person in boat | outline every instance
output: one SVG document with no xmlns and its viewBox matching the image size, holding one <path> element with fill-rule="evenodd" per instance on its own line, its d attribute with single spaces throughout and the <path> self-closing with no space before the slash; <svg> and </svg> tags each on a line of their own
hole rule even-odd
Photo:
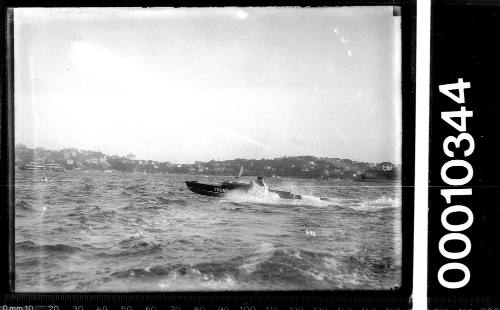
<svg viewBox="0 0 500 310">
<path fill-rule="evenodd" d="M 258 190 L 261 191 L 268 191 L 268 187 L 266 183 L 265 183 L 263 178 L 259 176 L 260 177 L 257 177 L 256 181 L 252 181 L 251 183 L 252 189 Z"/>
</svg>

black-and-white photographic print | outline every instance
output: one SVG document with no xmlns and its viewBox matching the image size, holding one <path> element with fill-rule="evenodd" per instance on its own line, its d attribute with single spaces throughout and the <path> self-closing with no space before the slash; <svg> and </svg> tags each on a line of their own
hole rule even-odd
<svg viewBox="0 0 500 310">
<path fill-rule="evenodd" d="M 396 6 L 352 6 L 324 8 L 279 7 L 159 8 L 14 8 L 15 206 L 15 283 L 17 292 L 90 292 L 312 291 L 393 290 L 402 286 L 402 207 L 401 188 L 402 150 L 402 80 L 401 17 Z"/>
</svg>

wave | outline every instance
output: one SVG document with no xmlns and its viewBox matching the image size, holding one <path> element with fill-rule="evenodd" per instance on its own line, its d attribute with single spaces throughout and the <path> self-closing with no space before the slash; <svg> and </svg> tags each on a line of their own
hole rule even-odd
<svg viewBox="0 0 500 310">
<path fill-rule="evenodd" d="M 401 207 L 401 200 L 400 198 L 384 196 L 381 196 L 375 199 L 356 201 L 351 201 L 351 203 L 346 204 L 347 207 L 357 211 L 372 212 L 377 211 L 381 211 L 389 209 L 397 209 Z"/>
<path fill-rule="evenodd" d="M 118 213 L 114 210 L 107 210 L 109 211 L 104 211 L 98 212 L 92 215 L 91 219 L 98 221 L 109 221 L 112 219 L 116 218 L 117 214 Z M 94 207 L 91 211 L 96 211 L 101 209 L 98 207 Z"/>
<path fill-rule="evenodd" d="M 142 191 L 147 190 L 147 186 L 142 184 L 136 184 L 134 185 L 124 186 L 124 189 L 130 191 Z M 138 179 L 137 181 L 139 181 Z"/>
<path fill-rule="evenodd" d="M 233 271 L 226 271 L 226 265 L 217 263 L 205 263 L 192 266 L 185 264 L 177 264 L 169 266 L 151 266 L 151 265 L 125 269 L 120 271 L 113 272 L 110 277 L 123 281 L 124 278 L 128 281 L 148 281 L 149 284 L 156 279 L 157 286 L 153 288 L 157 290 L 180 291 L 211 290 L 228 290 L 237 289 L 240 285 L 236 279 Z"/>
<path fill-rule="evenodd" d="M 95 185 L 91 184 L 87 184 L 83 185 L 82 189 L 84 192 L 93 191 L 95 191 L 93 190 L 97 187 Z"/>
<path fill-rule="evenodd" d="M 383 195 L 374 199 L 360 198 L 344 198 L 324 196 L 320 197 L 313 195 L 302 194 L 300 199 L 281 199 L 276 193 L 268 192 L 242 192 L 234 191 L 225 195 L 223 199 L 227 200 L 231 204 L 239 206 L 242 205 L 246 206 L 250 204 L 267 205 L 280 205 L 293 206 L 316 207 L 346 207 L 360 211 L 375 211 L 387 208 L 398 208 L 401 204 L 401 199 L 397 197 L 392 197 Z"/>
<path fill-rule="evenodd" d="M 136 208 L 136 207 L 133 203 L 129 203 L 125 206 L 120 208 L 122 210 L 135 210 Z"/>
<path fill-rule="evenodd" d="M 120 241 L 114 247 L 109 249 L 106 251 L 95 254 L 96 256 L 101 257 L 131 257 L 152 254 L 160 252 L 164 249 L 163 245 L 159 243 L 152 237 L 146 234 L 142 231 L 133 234 Z"/>
<path fill-rule="evenodd" d="M 28 203 L 23 200 L 19 201 L 16 201 L 15 206 L 16 216 L 20 216 L 23 217 L 28 215 L 22 213 L 40 213 L 42 214 L 46 212 L 48 208 L 47 209 L 47 205 L 35 206 Z"/>
<path fill-rule="evenodd" d="M 16 257 L 16 269 L 22 268 L 30 271 L 31 272 L 35 272 L 41 268 L 46 269 L 57 269 L 59 266 L 57 262 L 53 259 L 53 255 L 42 255 L 38 254 L 38 255 L 30 257 L 25 257 L 20 255 Z"/>
<path fill-rule="evenodd" d="M 373 282 L 386 273 L 397 268 L 394 261 L 389 257 L 377 257 L 364 251 L 355 252 L 350 255 L 336 256 L 333 252 L 299 248 L 281 248 L 271 243 L 262 243 L 246 256 L 238 256 L 226 260 L 191 264 L 184 263 L 170 264 L 150 264 L 131 266 L 109 272 L 102 282 L 107 282 L 107 288 L 113 283 L 121 283 L 125 280 L 140 287 L 146 285 L 148 290 L 182 291 L 243 290 L 257 290 L 262 288 L 279 290 L 300 289 L 305 290 L 351 288 L 357 288 L 362 287 L 373 288 Z"/>
<path fill-rule="evenodd" d="M 54 254 L 71 254 L 83 251 L 85 250 L 75 246 L 63 244 L 48 244 L 42 245 L 36 244 L 31 241 L 24 241 L 22 242 L 16 243 L 16 252 L 19 251 L 42 252 L 46 252 Z"/>
<path fill-rule="evenodd" d="M 377 273 L 381 273 L 391 269 L 399 267 L 399 262 L 395 261 L 394 257 L 388 256 L 380 255 L 380 253 L 372 253 L 366 249 L 358 251 L 355 256 L 351 256 L 351 260 L 354 264 L 353 265 L 358 267 L 361 269 L 366 269 L 367 266 L 373 271 Z"/>
<path fill-rule="evenodd" d="M 148 193 L 148 189 L 146 185 L 140 184 L 134 184 L 136 185 L 131 185 L 125 186 L 121 188 L 121 194 L 125 196 L 131 196 L 144 195 Z"/>
<path fill-rule="evenodd" d="M 335 282 L 336 273 L 323 267 L 323 263 L 324 259 L 331 257 L 332 253 L 296 248 L 291 248 L 279 249 L 272 250 L 272 253 L 268 254 L 255 265 L 241 265 L 247 269 L 244 271 L 250 271 L 251 276 L 262 279 L 268 279 L 270 287 L 280 288 L 284 285 L 288 289 L 332 289 L 338 286 Z"/>
<path fill-rule="evenodd" d="M 276 250 L 272 243 L 265 243 L 260 245 L 259 249 L 253 253 L 253 255 L 245 259 L 245 263 L 238 267 L 248 273 L 256 272 L 257 267 L 271 258 Z"/>
<path fill-rule="evenodd" d="M 156 199 L 156 201 L 162 203 L 160 204 L 169 205 L 174 204 L 183 206 L 187 205 L 187 202 L 185 200 L 181 199 L 171 199 L 165 198 L 161 196 L 157 196 Z"/>
<path fill-rule="evenodd" d="M 401 202 L 399 197 L 399 199 L 395 197 L 382 196 L 378 198 L 371 201 L 372 204 L 379 205 L 391 205 L 397 207 Z"/>
<path fill-rule="evenodd" d="M 338 206 L 341 201 L 341 199 L 329 197 L 318 197 L 310 195 L 302 195 L 302 199 L 300 200 L 300 204 L 307 206 L 323 207 L 334 206 Z"/>
<path fill-rule="evenodd" d="M 248 205 L 250 204 L 278 206 L 293 206 L 298 207 L 303 206 L 322 207 L 337 206 L 339 202 L 339 198 L 319 197 L 307 195 L 302 195 L 300 199 L 286 199 L 280 198 L 278 194 L 270 192 L 235 192 L 227 193 L 227 195 L 222 198 L 235 205 Z"/>
<path fill-rule="evenodd" d="M 19 201 L 16 201 L 15 206 L 16 211 L 21 211 L 34 212 L 35 210 L 35 208 L 30 204 L 23 200 Z"/>
<path fill-rule="evenodd" d="M 145 184 L 137 184 L 133 185 L 130 185 L 122 187 L 122 195 L 135 197 L 138 196 L 149 196 L 151 193 L 151 189 Z"/>
<path fill-rule="evenodd" d="M 278 202 L 282 199 L 276 193 L 260 191 L 250 191 L 246 192 L 240 191 L 231 191 L 224 196 L 224 199 L 227 200 L 234 201 L 240 203 L 246 203 L 250 202 L 259 203 L 269 203 Z"/>
<path fill-rule="evenodd" d="M 114 221 L 117 217 L 117 212 L 114 210 L 102 211 L 98 212 L 102 208 L 95 206 L 91 208 L 90 207 L 83 209 L 76 209 L 67 215 L 67 219 L 71 219 L 71 221 L 81 224 L 95 223 L 95 222 L 99 223 L 110 222 Z M 91 227 L 90 226 L 85 228 L 87 229 Z"/>
<path fill-rule="evenodd" d="M 162 252 L 164 248 L 162 245 L 157 243 L 140 242 L 130 247 L 126 247 L 122 246 L 119 250 L 115 249 L 108 249 L 105 251 L 96 253 L 95 256 L 98 257 L 110 257 L 118 259 L 123 258 L 129 258 L 133 257 L 138 258 L 138 257 Z"/>
<path fill-rule="evenodd" d="M 134 277 L 138 278 L 142 277 L 161 276 L 165 276 L 169 274 L 170 271 L 171 273 L 171 268 L 167 268 L 160 266 L 153 266 L 155 267 L 147 266 L 149 267 L 137 268 L 132 268 L 125 270 L 112 273 L 111 276 L 119 278 L 125 278 Z"/>
<path fill-rule="evenodd" d="M 85 215 L 78 211 L 77 212 L 73 212 L 69 214 L 68 213 L 68 218 L 69 218 L 74 221 L 76 221 L 81 224 L 87 224 L 90 220 L 89 216 Z"/>
<path fill-rule="evenodd" d="M 280 184 L 270 186 L 303 195 L 301 200 L 289 200 L 270 195 L 248 195 L 236 193 L 225 198 L 214 198 L 191 194 L 182 181 L 184 176 L 156 182 L 140 182 L 121 174 L 110 182 L 108 173 L 86 180 L 69 183 L 63 187 L 45 186 L 41 193 L 31 186 L 16 192 L 16 214 L 20 215 L 18 241 L 31 240 L 15 244 L 21 268 L 17 269 L 25 287 L 35 273 L 46 276 L 46 288 L 83 290 L 120 289 L 127 291 L 138 289 L 184 291 L 266 289 L 266 290 L 360 288 L 383 288 L 400 278 L 400 225 L 392 229 L 400 202 L 400 193 L 390 188 L 366 187 L 362 188 L 318 186 L 314 181 L 301 181 L 296 183 L 306 185 L 289 188 Z M 83 192 L 83 182 L 91 183 L 96 187 L 91 191 Z M 365 245 L 371 247 L 372 253 L 354 252 Z M 76 273 L 58 278 L 70 266 Z M 43 218 L 40 213 L 44 206 L 48 209 Z M 45 268 L 51 258 L 55 266 Z M 89 265 L 103 266 L 98 271 Z M 371 227 L 365 234 L 362 227 Z M 213 183 L 222 181 L 214 178 Z"/>
<path fill-rule="evenodd" d="M 239 282 L 230 275 L 226 275 L 220 278 L 216 278 L 211 275 L 199 275 L 195 273 L 189 277 L 178 277 L 178 275 L 174 273 L 159 283 L 158 287 L 163 290 L 174 291 L 195 291 L 197 290 L 210 291 L 242 290 L 249 286 L 249 283 L 243 283 Z"/>
<path fill-rule="evenodd" d="M 148 267 L 133 268 L 126 270 L 115 272 L 99 279 L 83 282 L 77 285 L 74 290 L 80 291 L 84 291 L 88 290 L 92 291 L 115 292 L 129 292 L 131 284 L 138 291 L 194 291 L 198 290 L 210 291 L 233 290 L 238 288 L 239 284 L 229 276 L 219 279 L 214 278 L 207 275 L 203 275 L 198 271 L 192 268 L 186 267 L 169 268 L 155 267 L 148 266 Z"/>
</svg>

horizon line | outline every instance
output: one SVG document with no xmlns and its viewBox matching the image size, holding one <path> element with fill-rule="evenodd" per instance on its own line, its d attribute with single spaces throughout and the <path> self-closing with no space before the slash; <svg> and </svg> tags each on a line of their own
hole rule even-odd
<svg viewBox="0 0 500 310">
<path fill-rule="evenodd" d="M 239 159 L 244 160 L 271 160 L 284 158 L 291 157 L 314 157 L 319 159 L 324 158 L 344 160 L 349 160 L 354 162 L 363 163 L 376 164 L 385 162 L 394 163 L 389 160 L 384 160 L 379 162 L 369 161 L 362 161 L 356 160 L 349 158 L 343 158 L 336 156 L 335 157 L 325 156 L 312 155 L 283 155 L 279 157 L 267 158 L 259 158 L 261 159 L 253 158 L 244 158 L 240 157 L 229 159 L 211 159 L 206 161 L 200 160 L 196 160 L 191 163 L 175 163 L 167 160 L 163 161 L 156 160 L 150 159 L 133 159 L 135 160 L 142 161 L 140 160 L 147 161 L 166 162 L 174 164 L 188 164 L 186 165 L 194 164 L 197 162 L 206 162 L 217 161 L 219 162 L 237 160 Z M 95 150 L 85 149 L 74 147 L 65 147 L 57 150 L 44 147 L 40 146 L 33 147 L 29 147 L 25 144 L 20 142 L 16 142 L 14 148 L 21 144 L 27 148 L 32 148 L 33 150 L 37 148 L 41 148 L 50 151 L 60 151 L 64 149 L 75 149 L 81 151 L 100 152 L 107 156 L 111 156 L 126 157 L 131 154 L 135 157 L 135 155 L 132 151 L 125 155 L 120 155 L 112 154 L 114 155 L 109 155 L 100 150 Z M 395 161 L 394 164 L 397 165 L 401 165 L 400 162 Z"/>
</svg>

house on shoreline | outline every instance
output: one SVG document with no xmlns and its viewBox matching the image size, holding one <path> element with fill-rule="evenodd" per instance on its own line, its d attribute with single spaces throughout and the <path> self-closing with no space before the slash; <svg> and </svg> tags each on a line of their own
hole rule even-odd
<svg viewBox="0 0 500 310">
<path fill-rule="evenodd" d="M 17 168 L 30 163 L 59 164 L 65 170 L 108 170 L 128 172 L 153 173 L 165 173 L 232 176 L 237 175 L 243 165 L 243 176 L 252 176 L 317 179 L 391 180 L 397 178 L 399 167 L 389 162 L 382 162 L 377 164 L 368 162 L 358 162 L 351 159 L 308 156 L 286 156 L 270 159 L 244 159 L 240 158 L 224 160 L 197 161 L 193 164 L 179 164 L 149 160 L 137 159 L 134 154 L 130 153 L 124 156 L 107 155 L 100 152 L 68 148 L 60 150 L 47 150 L 42 148 L 30 149 L 23 145 L 16 145 L 15 153 Z"/>
</svg>

